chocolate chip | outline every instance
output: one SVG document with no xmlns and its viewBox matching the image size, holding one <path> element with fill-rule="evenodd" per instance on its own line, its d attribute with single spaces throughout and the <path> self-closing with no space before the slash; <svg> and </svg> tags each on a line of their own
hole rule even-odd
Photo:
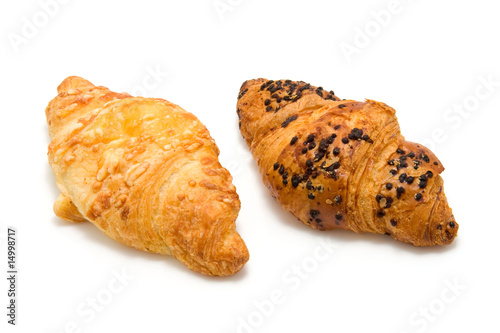
<svg viewBox="0 0 500 333">
<path fill-rule="evenodd" d="M 331 166 L 333 170 L 339 169 L 341 165 L 340 162 L 336 161 L 338 162 L 334 162 Z M 331 169 L 330 171 L 332 171 Z"/>
<path fill-rule="evenodd" d="M 326 139 L 322 138 L 319 144 L 318 149 L 319 152 L 324 152 L 322 153 L 326 152 L 327 148 L 328 148 L 328 144 Z"/>
<path fill-rule="evenodd" d="M 315 199 L 315 195 L 312 193 L 308 193 L 308 198 L 312 200 Z"/>
<path fill-rule="evenodd" d="M 355 129 L 352 129 L 351 133 L 348 134 L 348 139 L 353 140 L 360 140 L 362 138 L 363 134 L 363 130 L 362 130 L 358 128 L 353 128 Z"/>
<path fill-rule="evenodd" d="M 407 178 L 407 174 L 406 173 L 402 173 L 399 177 L 399 181 L 402 183 L 404 183 Z"/>
<path fill-rule="evenodd" d="M 405 194 L 405 189 L 402 187 L 398 187 L 397 190 L 397 197 L 399 200 L 401 196 L 404 192 Z"/>
<path fill-rule="evenodd" d="M 397 221 L 394 219 L 393 218 L 390 222 L 393 227 L 397 226 Z"/>
<path fill-rule="evenodd" d="M 342 141 L 344 144 L 348 144 L 349 143 L 349 139 L 345 137 L 345 138 L 342 139 Z"/>
<path fill-rule="evenodd" d="M 325 155 L 325 153 L 324 152 L 316 151 L 315 154 L 314 161 L 317 162 L 322 159 Z"/>
<path fill-rule="evenodd" d="M 298 175 L 293 175 L 291 179 L 292 185 L 294 188 L 298 187 L 298 186 L 302 180 L 302 177 Z"/>
<path fill-rule="evenodd" d="M 320 211 L 316 210 L 310 210 L 310 212 L 309 212 L 311 217 L 314 218 L 316 218 L 320 213 Z"/>
<path fill-rule="evenodd" d="M 289 117 L 284 121 L 282 122 L 281 126 L 282 128 L 286 128 L 291 122 L 296 120 L 298 118 L 297 115 L 292 115 L 294 116 Z"/>
<path fill-rule="evenodd" d="M 298 138 L 299 137 L 295 136 L 291 139 L 290 144 L 291 145 L 293 145 L 297 142 Z"/>
<path fill-rule="evenodd" d="M 245 90 L 240 92 L 238 96 L 238 100 L 239 99 L 245 95 L 248 90 L 249 89 L 245 89 Z"/>
<path fill-rule="evenodd" d="M 452 221 L 450 223 L 449 221 L 449 225 L 451 228 L 455 228 L 455 223 L 456 222 Z"/>
<path fill-rule="evenodd" d="M 330 135 L 327 139 L 327 143 L 329 144 L 333 143 L 334 139 L 338 136 L 334 133 Z"/>
<path fill-rule="evenodd" d="M 420 156 L 420 160 L 421 159 L 426 162 L 429 163 L 430 161 L 429 157 L 427 157 L 429 156 L 425 154 L 421 154 Z"/>
<path fill-rule="evenodd" d="M 420 193 L 416 193 L 415 195 L 415 199 L 418 201 L 420 201 L 422 198 L 422 194 Z"/>
<path fill-rule="evenodd" d="M 280 164 L 281 163 L 276 162 L 273 166 L 273 169 L 276 170 L 279 168 Z"/>
<path fill-rule="evenodd" d="M 334 201 L 336 204 L 340 204 L 342 201 L 342 197 L 340 195 L 336 195 L 334 199 Z"/>
<path fill-rule="evenodd" d="M 338 156 L 340 154 L 340 150 L 337 146 L 336 148 L 334 148 L 332 152 L 334 156 Z"/>
<path fill-rule="evenodd" d="M 422 175 L 419 177 L 419 179 L 422 183 L 423 182 L 427 182 L 428 180 L 428 178 L 426 174 Z"/>
<path fill-rule="evenodd" d="M 392 190 L 393 186 L 393 184 L 391 183 L 387 183 L 386 186 L 387 191 L 388 190 Z"/>
</svg>

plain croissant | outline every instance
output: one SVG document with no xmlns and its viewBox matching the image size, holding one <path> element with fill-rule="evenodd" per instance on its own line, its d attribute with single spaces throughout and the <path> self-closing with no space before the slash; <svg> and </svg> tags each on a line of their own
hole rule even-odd
<svg viewBox="0 0 500 333">
<path fill-rule="evenodd" d="M 352 100 L 340 100 L 334 93 L 301 81 L 256 79 L 244 82 L 238 97 L 237 110 L 241 132 L 257 162 L 265 184 L 284 209 L 290 212 L 307 225 L 322 230 L 341 228 L 361 232 L 388 234 L 397 240 L 419 246 L 428 246 L 451 243 L 457 234 L 458 227 L 443 191 L 443 180 L 439 174 L 445 170 L 437 157 L 424 146 L 406 141 L 401 133 L 394 109 L 382 103 L 371 100 L 360 102 Z"/>
<path fill-rule="evenodd" d="M 193 115 L 166 100 L 149 98 L 133 97 L 127 94 L 115 93 L 104 87 L 97 87 L 80 77 L 67 77 L 58 88 L 58 95 L 49 104 L 46 111 L 51 141 L 49 146 L 48 157 L 61 193 L 54 206 L 55 215 L 73 222 L 90 221 L 108 236 L 124 244 L 141 250 L 163 254 L 171 254 L 191 269 L 209 275 L 230 275 L 240 270 L 249 258 L 248 251 L 234 225 L 241 205 L 229 172 L 218 162 L 218 149 L 205 126 Z"/>
</svg>

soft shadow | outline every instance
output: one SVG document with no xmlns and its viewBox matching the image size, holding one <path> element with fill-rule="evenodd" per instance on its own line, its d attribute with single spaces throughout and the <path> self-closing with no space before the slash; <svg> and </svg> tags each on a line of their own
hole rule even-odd
<svg viewBox="0 0 500 333">
<path fill-rule="evenodd" d="M 128 258 L 138 259 L 151 262 L 158 262 L 165 263 L 169 268 L 177 271 L 181 274 L 196 276 L 204 280 L 212 282 L 225 281 L 231 281 L 236 282 L 243 279 L 248 275 L 244 266 L 241 271 L 231 276 L 225 277 L 219 277 L 207 276 L 197 272 L 192 271 L 174 257 L 170 255 L 162 255 L 155 253 L 148 252 L 132 248 L 127 246 L 108 237 L 90 222 L 74 223 L 65 221 L 55 216 L 53 218 L 53 223 L 57 226 L 63 228 L 69 227 L 76 228 L 91 242 L 99 246 L 105 247 L 110 250 L 117 253 L 121 256 Z"/>
<path fill-rule="evenodd" d="M 247 266 L 246 264 L 240 271 L 230 276 L 210 276 L 204 275 L 197 273 L 198 277 L 208 282 L 215 283 L 225 283 L 229 282 L 236 283 L 240 281 L 245 279 L 248 275 Z"/>
<path fill-rule="evenodd" d="M 440 246 L 416 247 L 411 244 L 400 242 L 387 235 L 370 233 L 362 233 L 358 234 L 349 230 L 330 230 L 324 232 L 329 234 L 326 236 L 331 239 L 333 242 L 341 244 L 366 243 L 372 244 L 383 247 L 392 247 L 394 250 L 401 251 L 414 255 L 434 255 L 451 251 L 456 247 L 459 240 L 454 240 L 453 244 Z"/>
</svg>

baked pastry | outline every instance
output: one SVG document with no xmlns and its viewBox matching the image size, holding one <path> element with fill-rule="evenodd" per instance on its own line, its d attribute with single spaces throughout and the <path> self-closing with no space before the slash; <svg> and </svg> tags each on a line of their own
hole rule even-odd
<svg viewBox="0 0 500 333">
<path fill-rule="evenodd" d="M 235 223 L 240 207 L 240 202 L 229 173 L 218 161 L 219 150 L 205 127 L 195 116 L 176 105 L 161 99 L 135 97 L 122 93 L 115 93 L 104 87 L 97 87 L 86 80 L 73 76 L 64 80 L 58 88 L 58 94 L 45 109 L 51 141 L 48 152 L 48 158 L 61 193 L 54 206 L 55 215 L 73 222 L 90 221 L 108 236 L 124 244 L 141 250 L 174 256 L 192 270 L 209 275 L 231 275 L 240 270 L 250 257 L 245 244 L 235 229 Z"/>
<path fill-rule="evenodd" d="M 335 229 L 347 229 L 357 232 L 388 234 L 397 240 L 419 246 L 431 246 L 451 243 L 457 234 L 458 227 L 443 191 L 443 180 L 439 174 L 445 169 L 435 155 L 426 147 L 405 140 L 401 133 L 394 109 L 385 104 L 372 100 L 361 102 L 350 100 L 340 100 L 334 93 L 301 81 L 256 79 L 244 82 L 239 93 L 237 107 L 240 130 L 257 163 L 266 186 L 284 209 L 290 212 L 305 224 L 320 230 Z"/>
</svg>

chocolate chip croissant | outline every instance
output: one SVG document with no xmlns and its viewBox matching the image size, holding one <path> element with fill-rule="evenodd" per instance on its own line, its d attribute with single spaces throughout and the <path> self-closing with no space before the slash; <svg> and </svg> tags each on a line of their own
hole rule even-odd
<svg viewBox="0 0 500 333">
<path fill-rule="evenodd" d="M 439 174 L 445 170 L 437 157 L 425 147 L 405 140 L 401 133 L 394 109 L 385 104 L 372 100 L 361 102 L 350 100 L 340 100 L 334 93 L 301 81 L 256 79 L 244 82 L 238 97 L 237 110 L 241 132 L 257 162 L 265 184 L 284 209 L 290 212 L 305 224 L 320 230 L 335 229 L 347 229 L 357 232 L 388 234 L 397 240 L 419 246 L 450 244 L 456 236 L 458 227 L 443 191 L 443 180 Z"/>
<path fill-rule="evenodd" d="M 73 222 L 90 221 L 108 236 L 124 244 L 141 250 L 174 256 L 192 270 L 209 275 L 231 275 L 240 270 L 249 258 L 248 250 L 235 228 L 235 223 L 240 207 L 240 202 L 229 172 L 221 166 L 218 160 L 219 151 L 208 131 L 198 119 L 178 106 L 161 99 L 134 97 L 127 94 L 115 93 L 104 87 L 97 87 L 80 77 L 67 77 L 58 88 L 58 94 L 45 109 L 51 141 L 49 146 L 48 157 L 61 193 L 54 206 L 55 215 Z"/>
</svg>

